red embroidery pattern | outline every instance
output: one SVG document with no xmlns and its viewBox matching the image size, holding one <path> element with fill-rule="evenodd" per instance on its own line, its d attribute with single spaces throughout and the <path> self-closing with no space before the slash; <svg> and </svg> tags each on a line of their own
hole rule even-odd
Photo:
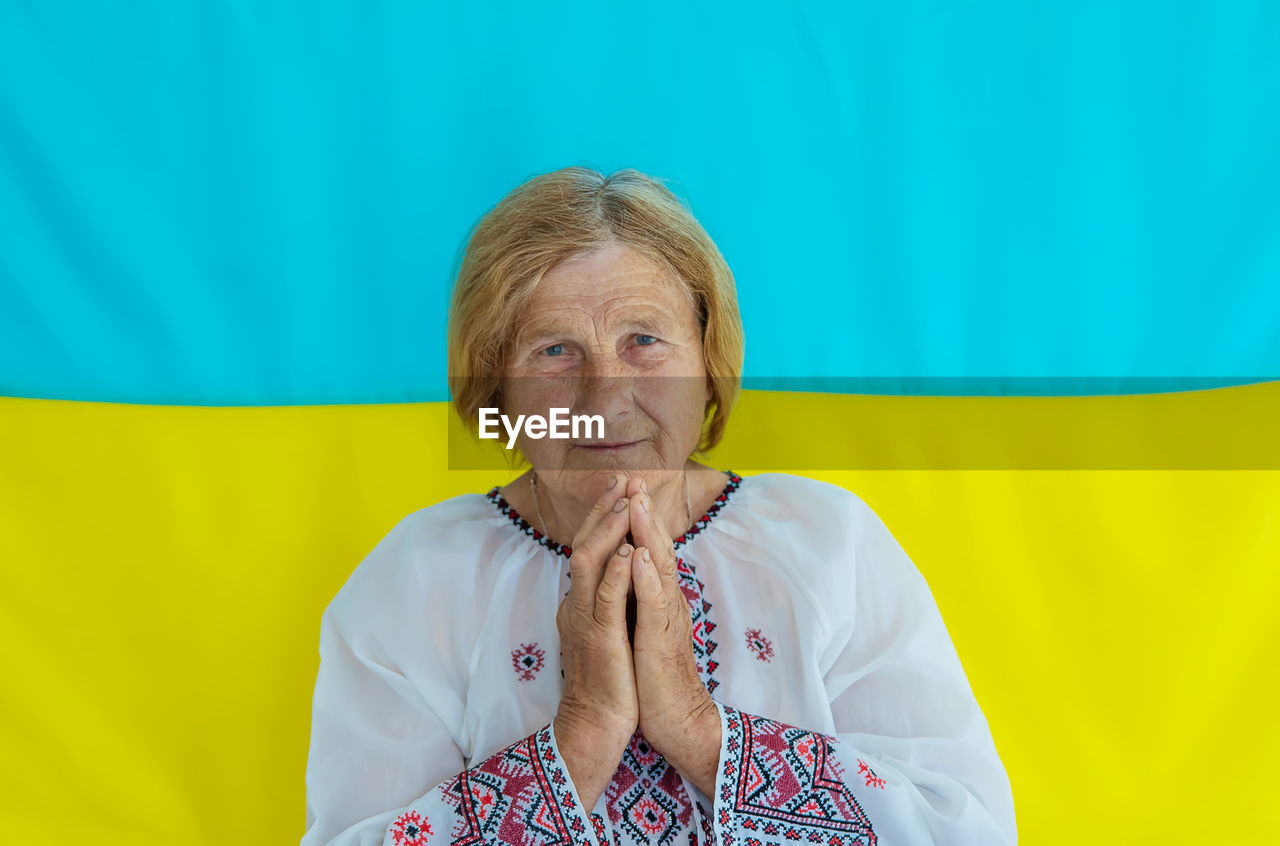
<svg viewBox="0 0 1280 846">
<path fill-rule="evenodd" d="M 682 831 L 688 832 L 690 846 L 695 846 L 696 834 L 689 831 L 693 809 L 681 776 L 636 730 L 606 792 L 606 811 L 612 825 L 614 846 L 630 843 L 663 846 L 674 843 Z M 540 803 L 543 810 L 533 817 L 535 803 L 513 788 L 500 789 L 488 785 L 495 776 L 490 765 L 498 755 L 481 765 L 484 773 L 471 776 L 465 786 L 456 779 L 441 786 L 460 808 L 463 794 L 471 796 L 469 822 L 454 829 L 454 846 L 476 843 L 486 833 L 499 831 L 502 843 L 517 843 L 522 836 L 530 844 L 549 844 L 562 842 L 553 838 L 557 827 L 545 819 L 547 802 Z M 718 645 L 712 634 L 717 625 L 710 619 L 711 604 L 692 564 L 677 556 L 677 572 L 681 590 L 689 604 L 692 627 L 692 646 L 700 678 L 710 693 L 719 685 L 714 676 L 718 663 L 713 656 Z M 487 495 L 503 515 L 536 542 L 568 560 L 573 548 L 556 544 L 536 530 L 493 487 Z M 729 480 L 713 504 L 688 530 L 673 541 L 673 547 L 678 550 L 707 528 L 741 484 L 742 476 L 727 470 Z M 580 815 L 591 822 L 601 846 L 609 846 L 603 819 L 591 811 Z M 512 654 L 518 677 L 530 654 L 524 644 Z M 701 819 L 706 844 L 713 843 L 710 815 L 703 812 Z M 579 838 L 586 828 L 575 813 L 568 823 Z M 541 664 L 540 659 L 526 671 L 536 673 Z M 478 785 L 487 787 L 489 792 L 478 792 Z"/>
<path fill-rule="evenodd" d="M 835 753 L 835 738 L 743 712 L 721 703 L 727 718 L 726 758 L 722 763 L 719 822 L 724 846 L 754 846 L 766 842 L 806 841 L 833 846 L 875 846 L 877 840 L 868 817 L 843 783 L 843 772 Z"/>
<path fill-rule="evenodd" d="M 673 546 L 677 549 L 686 544 L 695 536 L 707 528 L 716 515 L 721 511 L 728 502 L 730 497 L 741 485 L 742 477 L 730 470 L 725 470 L 730 478 L 712 505 L 688 530 L 673 541 Z"/>
<path fill-rule="evenodd" d="M 718 645 L 711 635 L 717 625 L 709 617 L 711 604 L 704 595 L 705 585 L 697 578 L 695 567 L 681 558 L 677 556 L 677 575 L 680 588 L 690 606 L 692 629 L 692 646 L 699 674 L 708 691 L 713 694 L 719 683 L 714 677 L 714 673 L 719 663 L 711 657 Z"/>
<path fill-rule="evenodd" d="M 428 838 L 433 832 L 425 817 L 414 811 L 406 811 L 396 818 L 392 825 L 390 830 L 394 843 L 398 846 L 404 846 L 404 844 L 425 844 Z"/>
<path fill-rule="evenodd" d="M 500 493 L 500 486 L 495 486 L 485 495 L 522 533 L 530 537 L 536 542 L 557 554 L 569 558 L 572 554 L 572 547 L 556 543 L 534 528 L 532 524 L 518 513 Z M 733 492 L 737 490 L 742 481 L 742 477 L 730 470 L 725 470 L 730 478 L 710 508 L 687 530 L 673 541 L 673 547 L 679 549 L 707 527 L 728 502 Z"/>
<path fill-rule="evenodd" d="M 621 842 L 666 846 L 683 830 L 687 828 L 692 817 L 693 809 L 679 773 L 654 749 L 637 729 L 633 734 L 616 771 L 606 789 L 606 807 L 617 841 L 620 833 L 626 832 Z"/>
<path fill-rule="evenodd" d="M 452 808 L 457 820 L 452 831 L 451 846 L 469 846 L 473 844 L 546 844 L 550 846 L 588 846 L 591 842 L 586 823 L 587 813 L 578 806 L 567 771 L 552 745 L 549 723 L 533 734 L 498 752 L 441 784 L 438 789 L 447 807 Z"/>
<path fill-rule="evenodd" d="M 748 628 L 745 634 L 748 647 L 756 656 L 758 660 L 766 662 L 770 661 L 774 654 L 771 643 L 768 638 L 764 637 L 759 629 Z"/>
<path fill-rule="evenodd" d="M 614 832 L 615 844 L 632 843 L 650 846 L 669 846 L 682 831 L 688 830 L 694 810 L 681 776 L 636 729 L 606 790 L 606 808 Z M 689 605 L 693 627 L 692 645 L 700 677 L 710 692 L 719 684 L 712 675 L 719 664 L 711 657 L 717 645 L 711 634 L 715 627 L 709 616 L 712 605 L 704 596 L 705 585 L 698 579 L 693 565 L 678 556 L 677 561 L 678 582 Z"/>
<path fill-rule="evenodd" d="M 595 830 L 598 843 L 602 846 L 608 846 L 607 834 L 604 822 L 600 815 L 594 811 L 589 814 L 589 818 Z"/>
<path fill-rule="evenodd" d="M 512 651 L 512 662 L 518 679 L 522 681 L 532 681 L 544 665 L 545 652 L 534 643 L 526 644 L 522 643 L 519 649 Z"/>
<path fill-rule="evenodd" d="M 711 824 L 711 814 L 702 803 L 700 800 L 695 800 L 695 802 L 703 835 L 703 845 L 710 846 L 715 843 L 714 837 Z M 691 846 L 696 846 L 696 844 L 691 844 Z"/>
<path fill-rule="evenodd" d="M 521 532 L 530 537 L 536 542 L 554 552 L 567 558 L 572 556 L 572 547 L 560 544 L 553 541 L 534 528 L 532 524 L 520 515 L 499 492 L 500 486 L 494 486 L 485 496 L 496 505 L 501 513 L 512 521 Z"/>
<path fill-rule="evenodd" d="M 885 781 L 882 777 L 878 777 L 872 769 L 864 762 L 858 758 L 859 772 L 865 775 L 865 786 L 874 787 L 884 790 Z"/>
</svg>

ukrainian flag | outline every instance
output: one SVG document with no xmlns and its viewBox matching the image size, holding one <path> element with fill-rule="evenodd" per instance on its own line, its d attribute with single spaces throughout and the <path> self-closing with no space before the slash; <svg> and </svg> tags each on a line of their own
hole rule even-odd
<svg viewBox="0 0 1280 846">
<path fill-rule="evenodd" d="M 450 278 L 470 224 L 527 176 L 575 163 L 667 177 L 719 244 L 737 278 L 747 341 L 746 390 L 710 463 L 743 473 L 786 469 L 848 486 L 881 516 L 929 581 L 1010 776 L 1023 843 L 1275 843 L 1274 763 L 1280 759 L 1274 667 L 1280 654 L 1280 110 L 1280 18 L 1270 2 L 820 3 L 774 7 L 656 2 L 637 7 L 325 2 L 107 5 L 53 0 L 0 6 L 0 840 L 13 844 L 89 839 L 98 844 L 295 842 L 304 831 L 304 775 L 321 611 L 357 563 L 403 515 L 447 497 L 507 482 L 513 470 L 458 470 L 445 388 L 444 321 Z"/>
</svg>

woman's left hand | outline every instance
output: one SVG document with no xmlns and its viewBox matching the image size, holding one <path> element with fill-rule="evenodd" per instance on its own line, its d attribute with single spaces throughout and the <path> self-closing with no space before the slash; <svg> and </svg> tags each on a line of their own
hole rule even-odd
<svg viewBox="0 0 1280 846">
<path fill-rule="evenodd" d="M 644 505 L 652 501 L 637 479 L 628 482 L 631 530 L 636 549 L 632 557 L 632 577 L 637 603 L 633 656 L 641 733 L 680 772 L 708 796 L 713 790 L 721 740 L 719 715 L 712 697 L 700 677 L 692 648 L 692 621 L 688 601 L 679 585 L 676 556 L 670 536 L 661 525 L 656 511 L 647 510 Z"/>
</svg>

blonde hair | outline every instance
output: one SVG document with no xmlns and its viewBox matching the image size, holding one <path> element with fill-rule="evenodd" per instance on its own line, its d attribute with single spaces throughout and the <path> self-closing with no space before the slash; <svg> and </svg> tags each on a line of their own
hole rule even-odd
<svg viewBox="0 0 1280 846">
<path fill-rule="evenodd" d="M 573 166 L 528 178 L 482 216 L 471 231 L 455 281 L 450 305 L 447 335 L 449 385 L 454 406 L 469 429 L 476 432 L 480 407 L 501 407 L 500 385 L 514 328 L 541 277 L 563 260 L 619 240 L 672 272 L 690 296 L 702 330 L 704 363 L 713 392 L 704 410 L 703 434 L 697 451 L 709 450 L 722 439 L 732 405 L 739 391 L 743 352 L 743 335 L 733 276 L 718 248 L 688 208 L 659 180 L 628 167 L 607 176 L 589 167 Z"/>
</svg>

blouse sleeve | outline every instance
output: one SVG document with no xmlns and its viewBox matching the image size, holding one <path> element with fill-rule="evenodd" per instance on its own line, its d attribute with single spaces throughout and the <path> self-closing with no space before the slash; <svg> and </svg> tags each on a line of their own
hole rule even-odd
<svg viewBox="0 0 1280 846">
<path fill-rule="evenodd" d="M 320 663 L 314 691 L 310 748 L 306 771 L 307 805 L 303 846 L 355 846 L 468 843 L 482 844 L 531 843 L 599 846 L 558 747 L 552 721 L 469 767 L 448 725 L 388 649 L 388 621 L 398 609 L 391 595 L 404 585 L 379 586 L 380 577 L 372 571 L 402 543 L 402 527 L 397 527 L 357 570 L 320 619 Z M 451 695 L 446 679 L 433 692 Z"/>
<path fill-rule="evenodd" d="M 722 731 L 720 763 L 714 788 L 713 828 L 720 846 L 806 842 L 892 846 L 923 844 L 994 846 L 1017 843 L 1010 783 L 926 581 L 877 515 L 858 498 L 846 500 L 851 535 L 844 535 L 845 550 L 852 550 L 852 571 L 846 570 L 851 556 L 831 553 L 841 564 L 819 596 L 835 597 L 828 606 L 834 629 L 823 660 L 825 685 L 836 733 L 823 734 L 739 710 L 718 701 Z"/>
</svg>

